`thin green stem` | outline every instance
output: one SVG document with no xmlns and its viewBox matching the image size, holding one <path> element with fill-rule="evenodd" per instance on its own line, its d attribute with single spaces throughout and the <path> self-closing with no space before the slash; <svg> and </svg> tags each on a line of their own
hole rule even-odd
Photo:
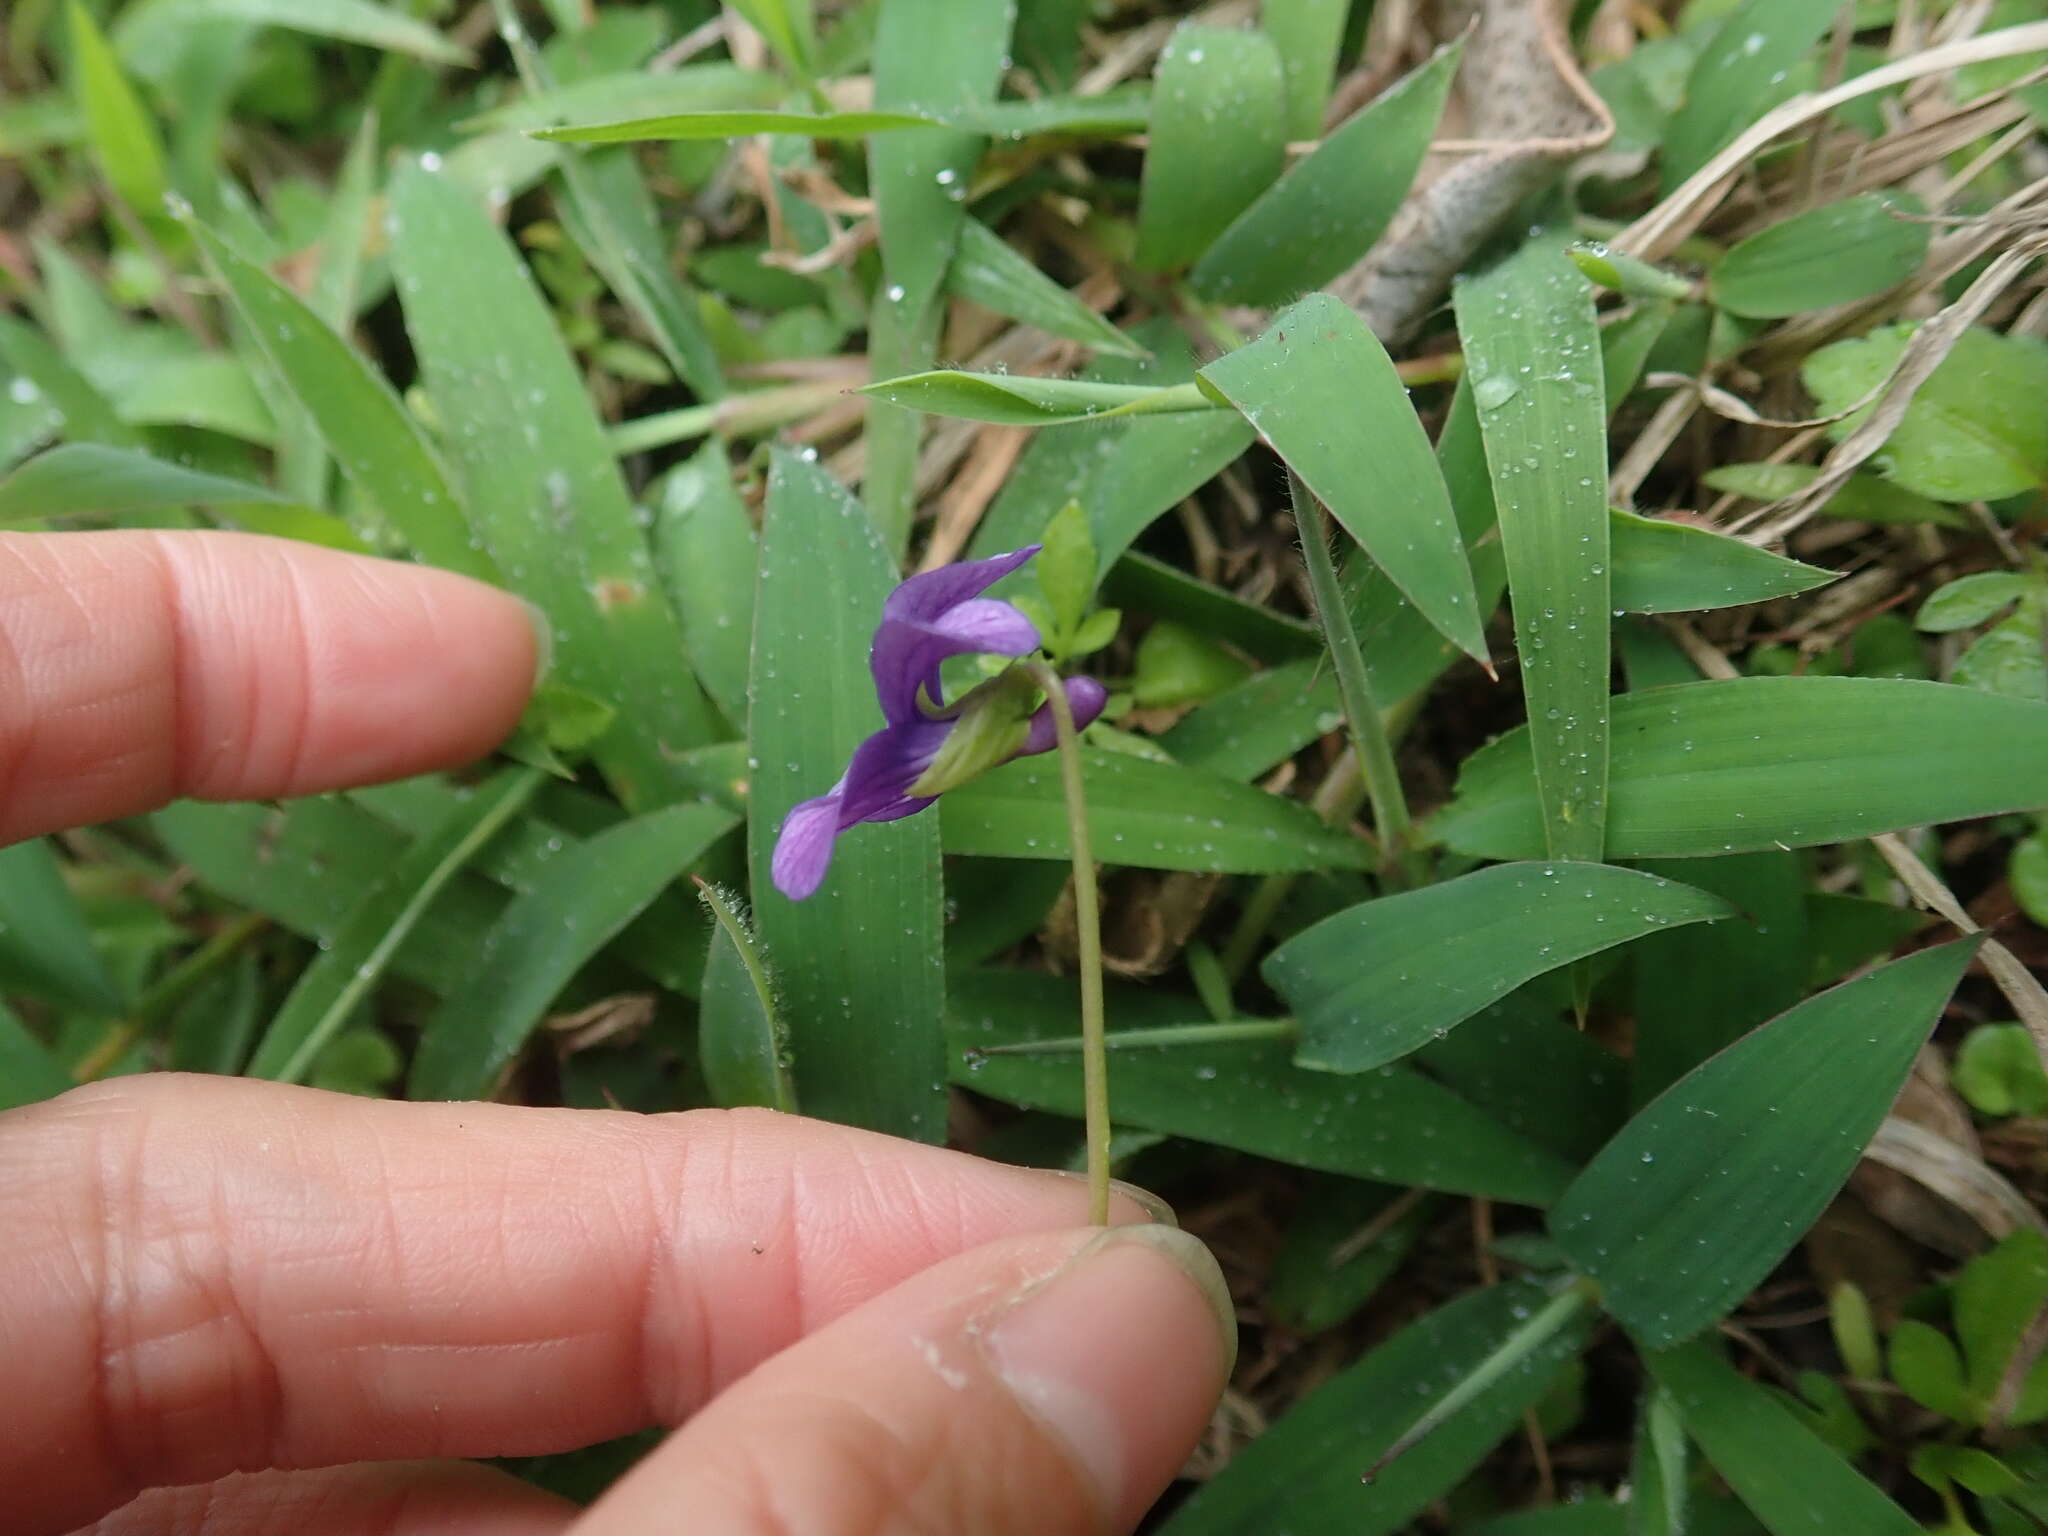
<svg viewBox="0 0 2048 1536">
<path fill-rule="evenodd" d="M 1072 855 L 1080 975 L 1085 1134 L 1091 1223 L 1108 1224 L 1110 1132 L 1106 1035 L 1098 892 L 1088 824 L 1078 736 L 1063 682 L 1049 664 L 1035 657 L 1027 666 L 1047 698 L 1055 724 Z"/>
<path fill-rule="evenodd" d="M 1329 532 L 1323 507 L 1290 471 L 1295 514 L 1317 613 L 1332 660 L 1385 860 L 1410 886 L 1424 884 L 1425 872 L 1414 844 L 1414 829 L 1396 765 L 1391 739 L 1376 701 L 1329 550 Z"/>
<path fill-rule="evenodd" d="M 1233 984 L 1242 977 L 1275 917 L 1301 877 L 1294 874 L 1273 874 L 1263 878 L 1243 906 L 1240 917 L 1220 958 L 1225 977 Z M 1350 822 L 1366 799 L 1362 780 L 1358 772 L 1356 751 L 1346 751 L 1312 796 L 1311 806 L 1327 825 L 1341 828 Z"/>
<path fill-rule="evenodd" d="M 1244 1019 L 1122 1030 L 1105 1035 L 1105 1044 L 1109 1049 L 1226 1044 L 1293 1038 L 1298 1032 L 1297 1021 L 1290 1017 L 1271 1019 Z M 1070 1054 L 1086 1049 L 1084 1037 L 1059 1037 L 1045 1039 L 1018 1041 L 979 1048 L 978 1054 L 983 1057 Z"/>
</svg>

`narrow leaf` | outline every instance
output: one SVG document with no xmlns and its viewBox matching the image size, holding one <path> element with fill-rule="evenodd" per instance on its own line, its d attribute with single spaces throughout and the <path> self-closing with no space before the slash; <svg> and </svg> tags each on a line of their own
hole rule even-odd
<svg viewBox="0 0 2048 1536">
<path fill-rule="evenodd" d="M 138 215 L 153 216 L 163 213 L 166 188 L 165 152 L 160 132 L 125 75 L 107 39 L 81 0 L 70 0 L 67 9 L 71 50 L 70 89 L 85 119 L 92 151 L 108 184 Z"/>
<path fill-rule="evenodd" d="M 1589 286 L 1558 249 L 1540 242 L 1456 290 L 1456 310 L 1496 498 L 1529 717 L 1546 852 L 1557 858 L 1600 859 L 1608 812 L 1610 625 L 1610 523 L 1606 498 L 1606 419 L 1600 346 Z"/>
<path fill-rule="evenodd" d="M 93 940 L 92 931 L 47 841 L 37 838 L 0 850 L 0 973 L 9 984 L 69 1008 L 96 1014 L 114 1014 L 123 1006 L 122 994 Z"/>
<path fill-rule="evenodd" d="M 941 126 L 937 119 L 914 113 L 883 111 L 856 111 L 816 114 L 747 110 L 718 110 L 689 112 L 616 121 L 559 125 L 531 130 L 531 136 L 545 141 L 592 144 L 728 139 L 766 133 L 782 133 L 817 139 L 858 139 L 892 130 Z"/>
<path fill-rule="evenodd" d="M 1185 23 L 1173 32 L 1157 66 L 1138 214 L 1136 263 L 1147 270 L 1164 271 L 1190 264 L 1272 182 L 1281 169 L 1286 141 L 1286 89 L 1280 56 L 1263 32 Z"/>
<path fill-rule="evenodd" d="M 92 443 L 69 443 L 50 449 L 22 464 L 0 481 L 0 524 L 88 514 L 116 517 L 129 513 L 173 507 L 280 501 L 276 493 L 262 486 L 161 461 L 138 451 Z"/>
<path fill-rule="evenodd" d="M 699 882 L 699 894 L 714 919 L 701 996 L 698 1025 L 699 1053 L 706 1080 L 720 1106 L 758 1105 L 794 1113 L 797 1107 L 789 1061 L 785 1026 L 779 1016 L 768 959 L 735 896 L 714 885 Z"/>
<path fill-rule="evenodd" d="M 57 1096 L 76 1085 L 75 1080 L 51 1051 L 33 1035 L 12 1011 L 0 1004 L 0 1110 L 11 1109 Z"/>
<path fill-rule="evenodd" d="M 687 463 L 669 472 L 662 484 L 654 524 L 655 559 L 682 628 L 684 649 L 693 671 L 729 722 L 744 723 L 747 717 L 747 680 L 753 623 L 757 554 L 756 534 L 733 483 L 724 447 L 714 438 Z"/>
<path fill-rule="evenodd" d="M 466 65 L 472 62 L 470 53 L 422 22 L 394 7 L 365 0 L 170 0 L 168 8 L 179 18 L 193 21 L 236 20 L 283 27 L 304 33 L 411 55 L 433 63 Z"/>
<path fill-rule="evenodd" d="M 1896 1097 L 1911 1063 L 1978 946 L 1967 939 L 1917 954 L 1822 993 L 1760 1028 L 1693 1070 L 1632 1119 L 1574 1182 L 1552 1214 L 1551 1233 L 1573 1262 L 1602 1286 L 1603 1304 L 1650 1349 L 1667 1347 L 1713 1324 L 1769 1273 L 1832 1200 Z"/>
<path fill-rule="evenodd" d="M 1002 374 L 976 374 L 949 369 L 885 379 L 863 387 L 859 392 L 912 410 L 1007 425 L 1052 426 L 1136 415 L 1219 411 L 1219 405 L 1192 385 L 1152 387 Z"/>
<path fill-rule="evenodd" d="M 1286 91 L 1287 132 L 1290 139 L 1302 140 L 1318 138 L 1342 43 L 1350 0 L 1265 0 L 1260 13 L 1260 23 L 1272 40 L 1281 58 Z"/>
<path fill-rule="evenodd" d="M 1197 292 L 1218 303 L 1276 305 L 1324 284 L 1353 265 L 1384 232 L 1413 182 L 1436 128 L 1462 49 L 1454 42 L 1357 113 L 1239 215 L 1200 258 L 1190 277 Z"/>
<path fill-rule="evenodd" d="M 1261 972 L 1301 1019 L 1300 1065 L 1341 1072 L 1366 1071 L 1412 1052 L 1539 975 L 1662 928 L 1732 916 L 1734 910 L 1716 896 L 1667 880 L 1607 865 L 1562 861 L 1495 866 L 1426 888 L 1358 904 L 1322 921 L 1272 952 Z"/>
<path fill-rule="evenodd" d="M 938 822 L 931 814 L 855 828 L 839 841 L 825 886 L 801 904 L 775 891 L 769 869 L 777 833 L 792 806 L 828 790 L 858 744 L 882 723 L 865 658 L 896 569 L 861 507 L 816 464 L 780 451 L 771 464 L 762 538 L 751 683 L 753 772 L 749 797 L 749 853 L 757 930 L 776 963 L 801 1100 L 809 1113 L 907 1136 L 937 1140 L 944 1128 L 942 928 Z"/>
<path fill-rule="evenodd" d="M 1636 613 L 1666 613 L 1734 607 L 1794 595 L 1839 580 L 1839 573 L 1792 560 L 1704 528 L 1612 510 L 1610 516 L 1612 571 L 1610 599 L 1614 610 Z"/>
<path fill-rule="evenodd" d="M 537 769 L 508 769 L 453 808 L 431 832 L 417 839 L 381 880 L 366 891 L 337 934 L 301 976 L 258 1045 L 246 1072 L 250 1076 L 289 1082 L 303 1082 L 321 1054 L 356 1008 L 383 978 L 397 952 L 442 889 L 498 831 L 523 810 L 543 781 Z"/>
<path fill-rule="evenodd" d="M 1789 92 L 1788 75 L 1824 34 L 1840 9 L 1840 0 L 1745 0 L 1729 12 L 1697 57 L 1685 86 L 1685 96 L 1665 136 L 1662 158 L 1662 191 L 1669 193 L 1701 167 L 1767 107 Z"/>
<path fill-rule="evenodd" d="M 979 220 L 970 218 L 962 224 L 958 249 L 946 277 L 953 294 L 1044 331 L 1117 356 L 1144 357 L 1144 348 L 1048 276 Z"/>
<path fill-rule="evenodd" d="M 1917 272 L 1931 241 L 1931 225 L 1906 216 L 1924 211 L 1914 200 L 1873 192 L 1808 210 L 1771 226 L 1738 243 L 1715 267 L 1707 285 L 1716 304 L 1732 313 L 1749 317 L 1774 318 L 1856 302 L 1896 286 Z"/>
<path fill-rule="evenodd" d="M 1427 437 L 1384 348 L 1349 307 L 1330 295 L 1314 294 L 1282 313 L 1262 338 L 1205 366 L 1199 377 L 1238 409 L 1433 626 L 1468 654 L 1484 660 L 1485 644 L 1472 576 L 1447 489 Z"/>
<path fill-rule="evenodd" d="M 1971 689 L 1911 680 L 1828 677 L 1756 677 L 1663 687 L 1623 695 L 1614 701 L 1614 797 L 1608 825 L 1609 854 L 1615 858 L 1682 857 L 1832 843 L 1899 829 L 2048 806 L 2048 706 Z M 1467 758 L 1454 801 L 1433 823 L 1436 835 L 1459 851 L 1490 858 L 1526 858 L 1542 853 L 1543 835 L 1527 729 L 1521 727 Z"/>
</svg>

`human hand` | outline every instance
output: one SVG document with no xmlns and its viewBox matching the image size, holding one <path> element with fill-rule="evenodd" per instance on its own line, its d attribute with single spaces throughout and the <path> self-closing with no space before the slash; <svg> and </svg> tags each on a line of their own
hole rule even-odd
<svg viewBox="0 0 2048 1536">
<path fill-rule="evenodd" d="M 154 1076 L 111 1081 L 0 1118 L 0 1529 L 10 1532 L 273 1532 L 523 1536 L 543 1532 L 1057 1532 L 1131 1529 L 1196 1439 L 1227 1373 L 1234 1338 L 1220 1276 L 1204 1249 L 1123 1197 L 1111 1232 L 1081 1228 L 1086 1196 L 1076 1181 L 764 1111 L 637 1115 L 372 1101 L 236 1080 Z M 175 796 L 285 796 L 425 771 L 487 751 L 517 717 L 534 673 L 534 637 L 518 603 L 448 574 L 228 534 L 0 536 L 1 841 L 143 810 Z M 487 1468 L 439 1459 L 566 1450 L 652 1424 L 683 1426 L 586 1514 Z"/>
</svg>

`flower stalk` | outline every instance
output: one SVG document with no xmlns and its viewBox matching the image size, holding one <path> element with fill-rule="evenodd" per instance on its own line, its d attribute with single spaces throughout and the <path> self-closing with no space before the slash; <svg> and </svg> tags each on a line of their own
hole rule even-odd
<svg viewBox="0 0 2048 1536">
<path fill-rule="evenodd" d="M 1052 707 L 1072 856 L 1081 994 L 1081 1030 L 1083 1069 L 1084 1127 L 1091 1224 L 1108 1224 L 1110 1127 L 1105 1016 L 1098 889 L 1087 818 L 1078 734 L 1064 683 L 1047 663 L 1035 657 L 1025 664 Z"/>
</svg>

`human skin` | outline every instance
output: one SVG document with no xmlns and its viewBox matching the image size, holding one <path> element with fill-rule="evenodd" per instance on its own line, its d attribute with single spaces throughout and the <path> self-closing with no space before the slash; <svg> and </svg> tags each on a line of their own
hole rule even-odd
<svg viewBox="0 0 2048 1536">
<path fill-rule="evenodd" d="M 1131 1530 L 1200 1434 L 1227 1374 L 1234 1335 L 1215 1262 L 1149 1203 L 1122 1196 L 1111 1233 L 1082 1226 L 1086 1191 L 1074 1180 L 770 1112 L 611 1113 L 373 1101 L 254 1082 L 154 1074 L 97 1084 L 0 1119 L 0 1530 L 205 1533 L 808 1533 Z M 536 670 L 535 636 L 521 604 L 447 573 L 236 534 L 0 534 L 0 842 L 143 811 L 177 797 L 275 798 L 400 777 L 481 756 L 517 720 Z M 651 1424 L 681 1426 L 587 1513 L 461 1458 L 566 1450 Z"/>
</svg>

